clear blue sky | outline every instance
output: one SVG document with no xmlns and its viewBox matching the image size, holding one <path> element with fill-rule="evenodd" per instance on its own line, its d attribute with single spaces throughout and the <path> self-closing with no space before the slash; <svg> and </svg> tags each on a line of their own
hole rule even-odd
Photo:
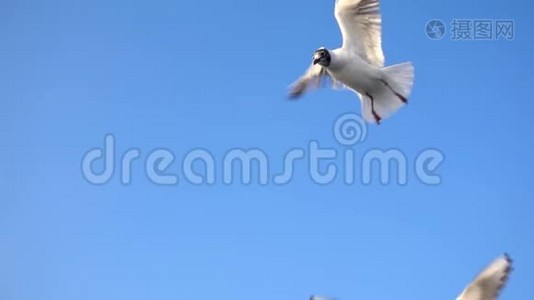
<svg viewBox="0 0 534 300">
<path fill-rule="evenodd" d="M 411 159 L 425 148 L 438 148 L 447 158 L 438 171 L 444 182 L 438 186 L 423 185 L 410 174 L 408 185 L 344 185 L 340 180 L 324 187 L 311 182 L 302 165 L 296 178 L 285 186 L 250 184 L 197 186 L 181 181 L 178 186 L 157 186 L 146 180 L 141 162 L 134 163 L 131 185 L 121 185 L 119 170 L 108 184 L 95 186 L 85 181 L 80 170 L 82 156 L 90 149 L 102 146 L 105 134 L 114 134 L 118 154 L 133 147 L 139 149 L 143 160 L 151 150 L 164 147 L 176 153 L 177 161 L 170 170 L 179 173 L 181 156 L 191 149 L 208 148 L 218 160 L 231 148 L 260 148 L 274 158 L 273 169 L 280 170 L 283 154 L 293 147 L 305 147 L 310 140 L 341 149 L 331 134 L 332 122 L 344 112 L 360 112 L 359 102 L 352 94 L 325 89 L 308 95 L 299 102 L 286 101 L 286 87 L 307 68 L 313 51 L 320 46 L 337 47 L 341 41 L 333 15 L 333 1 L 101 1 L 26 1 L 4 0 L 0 2 L 0 193 L 0 299 L 45 299 L 278 299 L 305 300 L 312 292 L 347 299 L 454 299 L 468 281 L 487 263 L 506 250 L 515 259 L 516 269 L 502 299 L 525 299 L 534 298 L 533 137 L 533 24 L 530 2 L 475 1 L 382 1 L 384 49 L 387 65 L 412 60 L 416 68 L 416 82 L 409 106 L 379 126 L 371 126 L 362 149 L 401 149 Z M 454 19 L 514 19 L 516 36 L 513 41 L 451 41 L 449 35 L 438 42 L 425 37 L 424 24 L 437 17 L 448 25 Z"/>
</svg>

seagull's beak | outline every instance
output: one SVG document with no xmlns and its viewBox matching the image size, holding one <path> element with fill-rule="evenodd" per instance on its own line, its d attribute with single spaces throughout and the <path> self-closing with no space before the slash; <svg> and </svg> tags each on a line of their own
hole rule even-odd
<svg viewBox="0 0 534 300">
<path fill-rule="evenodd" d="M 315 54 L 313 58 L 313 65 L 315 65 L 320 62 L 321 58 L 319 54 Z"/>
</svg>

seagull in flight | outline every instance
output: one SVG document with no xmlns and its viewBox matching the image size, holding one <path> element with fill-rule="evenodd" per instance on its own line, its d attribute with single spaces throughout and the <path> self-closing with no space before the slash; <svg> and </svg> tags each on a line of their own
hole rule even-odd
<svg viewBox="0 0 534 300">
<path fill-rule="evenodd" d="M 407 103 L 412 88 L 414 76 L 414 69 L 411 62 L 407 62 L 387 67 L 384 66 L 384 57 L 381 45 L 381 17 L 379 7 L 379 0 L 335 0 L 335 16 L 341 31 L 344 42 L 340 48 L 332 50 L 321 47 L 313 53 L 312 64 L 302 77 L 292 84 L 289 94 L 290 98 L 295 99 L 312 89 L 320 86 L 324 79 L 329 79 L 334 88 L 342 87 L 354 91 L 359 97 L 362 105 L 362 115 L 366 121 L 378 124 L 384 119 L 390 116 Z"/>
<path fill-rule="evenodd" d="M 507 281 L 512 270 L 512 260 L 506 253 L 496 259 L 483 270 L 464 290 L 457 298 L 457 300 L 497 300 Z"/>
<path fill-rule="evenodd" d="M 496 259 L 485 268 L 464 290 L 457 298 L 456 300 L 497 300 L 509 277 L 509 275 L 512 270 L 512 261 L 508 255 L 504 254 Z M 332 300 L 334 299 L 320 296 L 312 295 L 309 300 Z"/>
<path fill-rule="evenodd" d="M 310 300 L 334 300 L 334 298 L 329 298 L 315 295 L 311 295 L 313 296 L 310 296 Z"/>
</svg>

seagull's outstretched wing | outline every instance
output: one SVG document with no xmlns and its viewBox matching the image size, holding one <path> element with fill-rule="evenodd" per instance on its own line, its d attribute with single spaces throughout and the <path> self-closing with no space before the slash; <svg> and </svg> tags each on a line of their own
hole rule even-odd
<svg viewBox="0 0 534 300">
<path fill-rule="evenodd" d="M 512 261 L 509 256 L 505 254 L 495 260 L 478 275 L 464 290 L 460 296 L 458 296 L 457 300 L 496 300 L 507 281 L 512 268 Z"/>
<path fill-rule="evenodd" d="M 343 48 L 358 54 L 370 64 L 379 67 L 384 67 L 384 57 L 381 44 L 381 18 L 379 4 L 379 0 L 336 0 L 335 9 L 335 16 L 338 22 L 343 38 Z"/>
<path fill-rule="evenodd" d="M 329 298 L 321 296 L 313 295 L 311 297 L 310 295 L 310 300 L 336 300 L 333 298 Z"/>
<path fill-rule="evenodd" d="M 289 95 L 290 99 L 295 99 L 301 96 L 306 92 L 317 88 L 321 86 L 325 81 L 330 80 L 333 86 L 336 88 L 342 87 L 343 85 L 332 78 L 325 68 L 317 64 L 309 67 L 305 74 L 298 79 L 298 80 L 291 85 Z"/>
</svg>

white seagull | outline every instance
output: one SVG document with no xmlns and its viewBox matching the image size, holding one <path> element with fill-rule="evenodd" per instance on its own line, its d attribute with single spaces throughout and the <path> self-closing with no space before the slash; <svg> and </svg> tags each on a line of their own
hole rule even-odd
<svg viewBox="0 0 534 300">
<path fill-rule="evenodd" d="M 496 259 L 479 274 L 464 290 L 456 300 L 497 300 L 509 277 L 509 275 L 512 270 L 512 261 L 508 255 L 504 254 Z M 331 300 L 334 298 L 328 298 L 320 296 L 312 295 L 309 300 Z"/>
<path fill-rule="evenodd" d="M 464 290 L 457 298 L 457 300 L 497 300 L 507 281 L 512 270 L 512 261 L 508 255 L 504 254 L 496 259 L 479 274 Z"/>
<path fill-rule="evenodd" d="M 334 298 L 329 298 L 315 295 L 311 295 L 313 296 L 310 296 L 310 300 L 334 300 Z"/>
<path fill-rule="evenodd" d="M 379 9 L 379 0 L 335 0 L 335 15 L 343 37 L 343 47 L 333 50 L 329 50 L 323 47 L 315 51 L 312 64 L 305 74 L 292 85 L 289 95 L 293 99 L 297 98 L 310 89 L 318 87 L 325 78 L 329 78 L 334 87 L 345 87 L 356 92 L 361 100 L 363 117 L 370 123 L 378 123 L 391 115 L 401 107 L 406 104 L 412 88 L 414 75 L 414 68 L 410 62 L 384 67 L 384 57 L 381 45 L 381 17 Z"/>
</svg>

